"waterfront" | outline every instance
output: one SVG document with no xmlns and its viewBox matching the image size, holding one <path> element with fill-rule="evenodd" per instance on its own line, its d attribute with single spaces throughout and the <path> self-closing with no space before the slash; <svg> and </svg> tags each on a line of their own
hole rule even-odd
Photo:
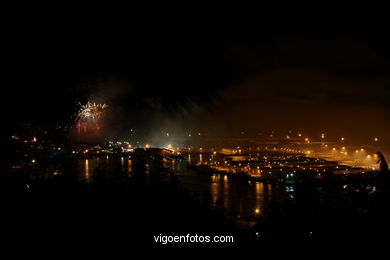
<svg viewBox="0 0 390 260">
<path fill-rule="evenodd" d="M 350 221 L 361 221 L 354 218 L 370 216 L 371 207 L 370 202 L 378 196 L 378 188 L 374 172 L 339 174 L 330 170 L 320 176 L 317 171 L 305 171 L 300 174 L 301 178 L 284 178 L 292 173 L 279 173 L 278 178 L 274 178 L 263 181 L 243 176 L 237 176 L 234 172 L 230 173 L 217 171 L 213 168 L 200 165 L 198 160 L 189 164 L 188 160 L 180 159 L 178 160 L 164 160 L 164 168 L 172 172 L 177 180 L 178 186 L 187 191 L 192 199 L 199 205 L 206 205 L 214 210 L 219 211 L 228 219 L 234 222 L 239 230 L 250 229 L 252 235 L 263 229 L 264 222 L 277 222 L 279 226 L 267 231 L 266 237 L 273 237 L 277 229 L 283 236 L 290 232 L 290 226 L 281 225 L 281 217 L 286 223 L 297 222 L 301 224 L 292 224 L 293 227 L 299 229 L 292 235 L 301 238 L 310 238 L 306 236 L 317 229 L 324 233 L 323 227 L 329 227 L 332 231 L 337 222 L 345 217 L 344 213 L 356 216 Z M 111 175 L 120 173 L 133 179 L 133 171 L 134 157 L 121 157 L 106 157 L 78 160 L 76 164 L 78 179 L 82 181 L 93 182 L 96 173 L 103 171 Z M 150 165 L 146 164 L 145 172 L 146 178 L 151 178 Z M 210 153 L 204 153 L 203 158 L 211 158 L 216 154 Z M 331 163 L 331 169 L 338 167 Z M 279 231 L 280 225 L 283 226 L 283 231 Z M 381 194 L 385 194 L 383 189 Z"/>
<path fill-rule="evenodd" d="M 282 193 L 282 187 L 274 184 L 257 181 L 243 180 L 238 180 L 231 176 L 216 173 L 210 175 L 200 173 L 193 169 L 188 167 L 188 161 L 183 160 L 169 162 L 167 166 L 172 167 L 181 187 L 190 191 L 201 203 L 209 199 L 212 206 L 223 208 L 227 216 L 237 219 L 243 219 L 247 221 L 261 215 L 263 211 L 271 200 L 278 198 Z M 79 180 L 89 182 L 94 178 L 95 173 L 103 169 L 111 174 L 115 171 L 120 171 L 131 176 L 132 172 L 131 166 L 133 162 L 131 158 L 117 157 L 104 157 L 98 158 L 78 160 L 76 164 L 76 170 Z"/>
<path fill-rule="evenodd" d="M 349 241 L 366 242 L 381 240 L 390 233 L 390 177 L 387 159 L 390 155 L 389 92 L 390 62 L 385 34 L 372 32 L 382 23 L 360 26 L 356 32 L 350 26 L 357 23 L 343 13 L 371 18 L 372 14 L 340 10 L 334 15 L 326 8 L 307 10 L 299 8 L 274 13 L 263 7 L 254 17 L 244 12 L 249 21 L 230 14 L 228 20 L 198 15 L 188 23 L 182 19 L 130 19 L 114 11 L 117 20 L 98 14 L 99 21 L 84 16 L 80 20 L 73 15 L 46 17 L 31 11 L 19 18 L 15 16 L 8 20 L 18 28 L 6 30 L 6 78 L 3 101 L 2 154 L 0 166 L 0 230 L 3 238 L 25 252 L 25 245 L 33 244 L 36 249 L 60 247 L 59 253 L 82 248 L 92 251 L 108 248 L 115 253 L 119 247 L 132 254 L 135 247 L 252 247 L 261 254 L 267 241 L 281 249 L 296 242 L 306 247 L 313 242 L 327 250 L 335 243 L 342 245 Z M 234 238 L 234 243 L 160 243 L 154 237 L 187 236 L 228 236 Z M 343 19 L 349 29 L 344 31 Z"/>
<path fill-rule="evenodd" d="M 154 235 L 168 233 L 186 234 L 193 232 L 208 234 L 233 234 L 239 246 L 275 240 L 314 240 L 318 241 L 349 239 L 364 240 L 387 231 L 384 225 L 388 216 L 387 205 L 390 193 L 387 180 L 378 180 L 376 171 L 367 171 L 362 168 L 349 167 L 348 171 L 340 164 L 295 153 L 259 151 L 262 156 L 257 158 L 245 157 L 245 151 L 229 162 L 232 167 L 222 170 L 217 166 L 233 156 L 213 151 L 198 153 L 174 152 L 166 149 L 138 148 L 129 152 L 111 153 L 83 153 L 76 157 L 60 156 L 47 160 L 37 156 L 33 164 L 25 164 L 2 177 L 1 188 L 4 209 L 11 213 L 5 223 L 19 222 L 18 230 L 34 234 L 45 231 L 48 236 L 63 237 L 70 232 L 81 233 L 96 244 L 103 243 L 105 237 L 117 237 L 126 235 L 126 240 L 135 243 L 149 243 Z M 265 176 L 257 176 L 258 167 L 266 169 Z M 24 219 L 32 219 L 34 225 Z M 116 243 L 124 242 L 114 238 Z M 337 167 L 342 167 L 342 172 L 338 171 Z"/>
</svg>

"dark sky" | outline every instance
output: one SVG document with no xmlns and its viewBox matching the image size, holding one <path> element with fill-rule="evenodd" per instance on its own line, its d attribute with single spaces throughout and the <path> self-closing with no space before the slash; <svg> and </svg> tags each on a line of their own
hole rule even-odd
<svg viewBox="0 0 390 260">
<path fill-rule="evenodd" d="M 372 135 L 386 136 L 390 129 L 389 113 L 390 71 L 388 26 L 385 9 L 378 7 L 327 7 L 315 8 L 291 6 L 284 9 L 265 7 L 246 12 L 226 13 L 217 9 L 205 14 L 173 16 L 168 15 L 134 17 L 135 11 L 105 14 L 71 14 L 19 12 L 6 21 L 3 32 L 5 73 L 3 103 L 6 120 L 57 123 L 70 122 L 79 102 L 94 100 L 107 103 L 119 120 L 115 120 L 118 126 L 148 128 L 162 118 L 178 127 L 206 129 L 212 132 L 236 133 L 242 129 L 249 132 L 272 130 L 284 132 L 290 129 L 304 131 L 314 135 L 325 131 L 337 135 L 348 135 L 365 138 Z"/>
</svg>

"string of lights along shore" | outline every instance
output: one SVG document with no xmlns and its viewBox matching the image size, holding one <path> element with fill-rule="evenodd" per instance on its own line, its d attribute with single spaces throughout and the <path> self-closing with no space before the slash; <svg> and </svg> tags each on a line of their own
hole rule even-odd
<svg viewBox="0 0 390 260">
<path fill-rule="evenodd" d="M 287 153 L 296 153 L 303 154 L 308 157 L 325 159 L 342 163 L 351 166 L 375 169 L 376 165 L 376 153 L 381 147 L 380 138 L 375 136 L 368 140 L 363 144 L 355 144 L 350 142 L 346 136 L 331 137 L 324 133 L 320 133 L 317 137 L 313 136 L 307 136 L 302 132 L 290 130 L 285 134 L 279 134 L 275 131 L 271 131 L 267 133 L 260 133 L 249 135 L 242 131 L 238 133 L 235 137 L 221 138 L 210 138 L 208 133 L 203 130 L 175 132 L 165 130 L 161 130 L 157 141 L 137 139 L 137 133 L 136 129 L 131 129 L 131 138 L 124 140 L 111 140 L 110 143 L 123 146 L 123 149 L 145 148 L 158 147 L 174 151 L 181 152 L 185 151 L 190 152 L 207 153 L 220 152 L 225 149 L 229 149 L 233 154 L 241 154 L 250 153 L 256 151 L 277 151 Z"/>
</svg>

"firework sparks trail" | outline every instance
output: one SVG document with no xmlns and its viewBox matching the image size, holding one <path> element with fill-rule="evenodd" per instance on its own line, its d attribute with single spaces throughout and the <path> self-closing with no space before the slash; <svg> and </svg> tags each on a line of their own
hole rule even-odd
<svg viewBox="0 0 390 260">
<path fill-rule="evenodd" d="M 75 122 L 78 136 L 99 132 L 101 128 L 99 121 L 101 117 L 105 111 L 108 105 L 104 104 L 100 104 L 89 102 L 86 103 L 86 104 L 82 106 L 76 114 L 75 116 L 76 118 Z"/>
</svg>

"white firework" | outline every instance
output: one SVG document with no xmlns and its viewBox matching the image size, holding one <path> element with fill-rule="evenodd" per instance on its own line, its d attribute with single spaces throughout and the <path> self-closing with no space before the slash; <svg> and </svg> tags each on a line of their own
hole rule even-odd
<svg viewBox="0 0 390 260">
<path fill-rule="evenodd" d="M 107 107 L 107 105 L 105 104 L 98 104 L 90 102 L 87 102 L 87 104 L 83 105 L 78 112 L 76 118 L 77 120 L 86 121 L 95 121 L 99 120 L 99 119 L 104 112 Z"/>
</svg>

